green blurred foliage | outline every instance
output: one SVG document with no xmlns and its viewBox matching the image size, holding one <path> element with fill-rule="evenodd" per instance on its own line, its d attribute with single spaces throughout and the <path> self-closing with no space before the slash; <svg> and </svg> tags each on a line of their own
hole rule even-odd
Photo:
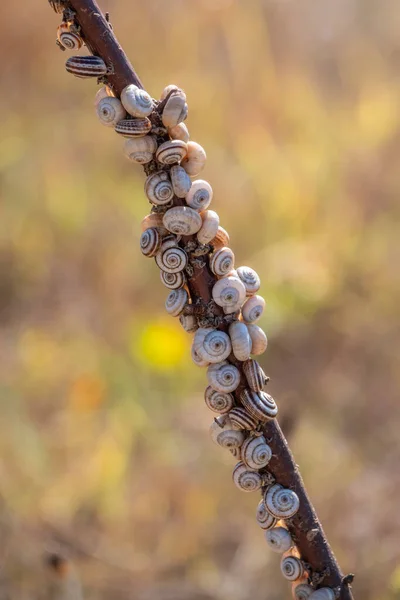
<svg viewBox="0 0 400 600">
<path fill-rule="evenodd" d="M 70 77 L 62 67 L 67 56 L 53 45 L 58 18 L 43 0 L 22 3 L 0 3 L 2 35 L 0 170 L 0 374 L 1 378 L 0 557 L 0 599 L 42 598 L 48 576 L 42 566 L 42 552 L 58 548 L 71 555 L 80 574 L 86 598 L 190 599 L 275 600 L 291 594 L 253 518 L 258 498 L 239 493 L 231 483 L 232 459 L 210 443 L 206 430 L 212 418 L 202 399 L 206 373 L 190 364 L 190 338 L 163 311 L 163 290 L 156 267 L 139 252 L 140 221 L 148 210 L 143 192 L 143 172 L 122 157 L 121 139 L 97 123 L 93 105 L 95 84 Z M 400 23 L 398 5 L 392 0 L 295 0 L 148 0 L 103 0 L 102 9 L 110 11 L 115 30 L 150 93 L 157 97 L 167 83 L 175 82 L 187 91 L 190 109 L 188 124 L 192 137 L 206 148 L 209 162 L 203 176 L 214 185 L 214 205 L 231 237 L 237 263 L 253 265 L 261 276 L 268 308 L 261 324 L 270 336 L 270 347 L 261 362 L 272 379 L 270 389 L 279 402 L 282 423 L 319 514 L 344 570 L 356 572 L 355 595 L 366 600 L 400 599 L 399 516 L 399 300 Z"/>
</svg>

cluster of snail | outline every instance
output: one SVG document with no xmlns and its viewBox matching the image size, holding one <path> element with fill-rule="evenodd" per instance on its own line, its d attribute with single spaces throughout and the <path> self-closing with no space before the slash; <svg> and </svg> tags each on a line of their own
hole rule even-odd
<svg viewBox="0 0 400 600">
<path fill-rule="evenodd" d="M 282 554 L 281 569 L 283 576 L 292 583 L 293 597 L 298 600 L 335 600 L 335 591 L 328 587 L 315 589 L 305 563 L 301 559 L 285 522 L 293 517 L 299 509 L 299 498 L 295 492 L 280 485 L 266 469 L 273 453 L 262 431 L 263 424 L 276 417 L 278 410 L 274 399 L 264 391 L 268 378 L 259 364 L 250 355 L 261 355 L 267 348 L 267 337 L 257 323 L 264 311 L 266 301 L 257 294 L 261 281 L 254 269 L 244 266 L 235 269 L 233 252 L 229 247 L 229 234 L 220 226 L 218 214 L 209 208 L 213 195 L 212 185 L 201 179 L 194 180 L 205 166 L 206 154 L 202 147 L 189 139 L 189 132 L 184 122 L 188 113 L 185 93 L 174 84 L 165 88 L 159 101 L 154 100 L 148 93 L 132 84 L 125 87 L 118 99 L 105 79 L 109 69 L 100 56 L 72 56 L 66 62 L 67 71 L 81 78 L 97 78 L 106 85 L 97 92 L 95 102 L 97 116 L 103 125 L 110 127 L 125 138 L 124 153 L 133 162 L 144 165 L 147 176 L 144 190 L 153 210 L 142 220 L 141 251 L 147 257 L 153 257 L 160 270 L 161 281 L 170 290 L 165 305 L 167 312 L 178 319 L 185 330 L 193 334 L 192 359 L 196 365 L 207 368 L 208 385 L 205 391 L 205 401 L 210 410 L 218 414 L 211 426 L 211 436 L 214 442 L 230 451 L 238 461 L 233 470 L 233 481 L 240 490 L 247 492 L 262 490 L 262 498 L 257 508 L 256 518 L 265 535 L 268 546 L 275 552 Z M 49 0 L 55 11 L 65 15 L 57 33 L 58 45 L 64 49 L 77 50 L 85 43 L 63 0 Z M 188 282 L 198 268 L 207 268 L 215 277 L 211 301 L 205 306 L 191 300 Z"/>
</svg>

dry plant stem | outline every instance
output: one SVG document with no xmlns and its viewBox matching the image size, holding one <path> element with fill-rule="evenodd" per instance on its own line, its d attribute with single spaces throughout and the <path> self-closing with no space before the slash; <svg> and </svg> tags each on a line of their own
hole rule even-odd
<svg viewBox="0 0 400 600">
<path fill-rule="evenodd" d="M 309 499 L 297 465 L 277 421 L 273 419 L 264 428 L 264 433 L 273 452 L 273 457 L 268 465 L 268 470 L 280 484 L 295 491 L 300 498 L 300 507 L 298 513 L 291 519 L 287 521 L 287 525 L 303 560 L 310 565 L 314 584 L 336 588 L 338 600 L 352 600 L 353 596 L 347 583 L 343 581 L 343 575 L 332 551 L 313 507 Z M 106 76 L 117 97 L 126 85 L 133 83 L 142 88 L 144 88 L 108 23 L 94 0 L 69 0 L 69 5 L 76 13 L 76 20 L 81 27 L 82 36 L 93 53 L 102 57 L 106 64 L 112 66 L 113 73 Z M 210 303 L 211 299 L 211 292 L 215 279 L 207 265 L 201 268 L 195 266 L 193 275 L 188 281 L 192 302 Z"/>
</svg>

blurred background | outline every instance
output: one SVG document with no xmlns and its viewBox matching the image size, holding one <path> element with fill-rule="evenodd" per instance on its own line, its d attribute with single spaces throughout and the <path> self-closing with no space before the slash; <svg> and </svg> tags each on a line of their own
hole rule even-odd
<svg viewBox="0 0 400 600">
<path fill-rule="evenodd" d="M 140 222 L 149 209 L 143 193 L 144 173 L 122 156 L 122 140 L 97 122 L 93 102 L 96 84 L 67 75 L 63 65 L 68 55 L 54 45 L 59 18 L 44 0 L 0 4 L 1 37 L 0 244 L 0 403 L 0 600 L 62 599 L 62 579 L 82 586 L 85 599 L 192 600 L 276 600 L 290 597 L 290 588 L 279 574 L 279 558 L 268 550 L 254 516 L 259 496 L 241 494 L 231 483 L 232 457 L 211 443 L 207 429 L 213 417 L 204 404 L 205 372 L 191 364 L 189 336 L 164 311 L 165 291 L 154 263 L 143 258 L 139 250 Z M 355 596 L 367 600 L 400 599 L 399 430 L 399 315 L 400 11 L 396 0 L 196 0 L 101 0 L 119 38 L 150 93 L 157 98 L 166 84 L 177 83 L 188 93 L 190 136 L 206 148 L 209 162 L 203 175 L 214 186 L 214 207 L 230 234 L 238 265 L 249 264 L 259 272 L 268 308 L 261 322 L 271 341 L 261 363 L 271 378 L 270 390 L 279 402 L 282 423 L 324 527 L 344 571 L 356 573 Z"/>
</svg>

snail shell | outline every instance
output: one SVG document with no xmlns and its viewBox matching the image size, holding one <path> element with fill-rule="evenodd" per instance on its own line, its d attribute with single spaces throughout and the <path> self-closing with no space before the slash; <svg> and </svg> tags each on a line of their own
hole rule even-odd
<svg viewBox="0 0 400 600">
<path fill-rule="evenodd" d="M 165 99 L 172 91 L 176 91 L 178 92 L 182 91 L 183 95 L 184 93 L 177 85 L 173 84 L 169 84 L 169 85 L 165 87 L 161 95 L 160 99 L 161 101 Z"/>
<path fill-rule="evenodd" d="M 200 327 L 196 332 L 196 333 L 193 340 L 193 346 L 198 354 L 202 357 L 203 346 L 206 335 L 214 331 L 214 328 L 210 327 L 204 328 L 205 327 Z"/>
<path fill-rule="evenodd" d="M 216 234 L 212 240 L 210 242 L 211 245 L 216 249 L 223 247 L 229 246 L 230 239 L 228 233 L 225 229 L 220 226 L 219 226 Z"/>
<path fill-rule="evenodd" d="M 177 235 L 191 235 L 199 231 L 202 221 L 198 212 L 186 206 L 176 206 L 166 211 L 163 218 L 163 224 L 169 231 Z"/>
<path fill-rule="evenodd" d="M 310 600 L 335 600 L 335 595 L 334 591 L 330 588 L 324 587 L 326 588 L 319 588 L 319 589 L 315 591 L 309 596 Z"/>
<path fill-rule="evenodd" d="M 183 288 L 172 290 L 169 294 L 165 303 L 165 307 L 168 313 L 172 316 L 179 316 L 185 307 L 188 300 L 188 292 Z"/>
<path fill-rule="evenodd" d="M 240 407 L 235 407 L 230 411 L 229 416 L 234 427 L 238 429 L 242 429 L 251 431 L 256 429 L 258 425 L 258 421 L 247 412 L 244 408 Z"/>
<path fill-rule="evenodd" d="M 206 210 L 201 213 L 202 221 L 202 225 L 200 230 L 198 231 L 197 236 L 198 241 L 202 244 L 206 244 L 210 242 L 215 236 L 218 230 L 219 222 L 219 218 L 218 214 L 214 211 L 210 210 Z"/>
<path fill-rule="evenodd" d="M 171 244 L 163 242 L 159 252 L 155 258 L 157 264 L 160 269 L 168 273 L 177 273 L 184 270 L 187 264 L 188 259 L 185 251 L 181 248 L 177 246 L 171 246 Z"/>
<path fill-rule="evenodd" d="M 211 202 L 213 195 L 213 191 L 211 185 L 207 182 L 203 180 L 197 180 L 192 183 L 191 187 L 185 199 L 187 204 L 192 208 L 200 212 L 208 208 Z M 187 176 L 186 170 L 184 171 Z"/>
<path fill-rule="evenodd" d="M 182 287 L 185 283 L 185 276 L 183 272 L 173 273 L 168 273 L 160 270 L 160 275 L 162 283 L 169 289 L 178 289 Z"/>
<path fill-rule="evenodd" d="M 112 96 L 108 96 L 99 101 L 96 108 L 96 112 L 99 119 L 102 124 L 109 127 L 115 127 L 117 123 L 125 118 L 126 112 L 119 99 Z"/>
<path fill-rule="evenodd" d="M 216 390 L 222 392 L 233 392 L 238 386 L 240 382 L 240 372 L 234 365 L 227 363 L 223 363 L 221 364 L 211 365 L 207 371 L 207 376 L 209 384 Z"/>
<path fill-rule="evenodd" d="M 233 396 L 229 393 L 215 391 L 211 386 L 208 386 L 205 391 L 205 402 L 209 409 L 215 412 L 222 414 L 228 413 L 234 405 L 234 400 Z"/>
<path fill-rule="evenodd" d="M 244 286 L 240 279 L 230 276 L 228 276 L 219 280 L 214 284 L 212 291 L 212 295 L 215 302 L 220 306 L 227 309 L 233 309 L 242 302 L 245 298 L 246 291 Z"/>
<path fill-rule="evenodd" d="M 243 370 L 247 380 L 249 386 L 252 391 L 257 392 L 261 392 L 269 379 L 265 374 L 258 362 L 253 359 L 248 359 L 243 364 Z"/>
<path fill-rule="evenodd" d="M 248 324 L 247 326 L 249 334 L 251 338 L 252 342 L 252 346 L 251 353 L 254 355 L 259 355 L 265 352 L 268 342 L 266 335 L 261 328 L 254 324 Z"/>
<path fill-rule="evenodd" d="M 262 297 L 258 295 L 254 295 L 246 300 L 247 301 L 243 304 L 242 311 L 243 320 L 247 323 L 254 323 L 259 320 L 265 308 L 265 301 Z"/>
<path fill-rule="evenodd" d="M 164 228 L 162 218 L 163 220 L 163 214 L 157 213 L 150 213 L 144 217 L 141 223 L 141 227 L 142 231 L 146 231 L 148 228 L 155 227 L 159 230 L 161 235 L 164 235 L 168 233 L 166 229 Z"/>
<path fill-rule="evenodd" d="M 153 102 L 151 96 L 145 91 L 139 88 L 135 84 L 130 84 L 123 89 L 121 93 L 121 101 L 126 111 L 133 117 L 146 117 L 151 114 L 153 107 Z"/>
<path fill-rule="evenodd" d="M 49 0 L 49 3 L 50 5 L 56 13 L 60 14 L 63 13 L 63 12 L 67 5 L 67 1 L 65 0 Z"/>
<path fill-rule="evenodd" d="M 158 171 L 148 176 L 145 182 L 144 190 L 149 201 L 155 205 L 160 206 L 166 205 L 170 203 L 174 196 L 173 187 L 167 172 L 163 171 Z"/>
<path fill-rule="evenodd" d="M 186 156 L 182 162 L 182 165 L 185 169 L 188 174 L 192 177 L 196 176 L 204 169 L 206 161 L 206 154 L 204 149 L 197 143 L 190 140 L 187 144 L 187 152 Z"/>
<path fill-rule="evenodd" d="M 151 161 L 157 148 L 157 144 L 155 136 L 147 135 L 146 136 L 135 138 L 130 138 L 125 140 L 123 150 L 126 157 L 136 163 L 141 164 L 145 164 Z"/>
<path fill-rule="evenodd" d="M 256 392 L 245 389 L 241 392 L 240 397 L 242 404 L 250 414 L 260 421 L 265 422 L 275 418 L 278 412 L 277 406 L 273 398 L 268 394 L 264 392 Z"/>
<path fill-rule="evenodd" d="M 74 56 L 67 59 L 65 67 L 67 71 L 75 76 L 80 78 L 101 77 L 107 73 L 107 66 L 101 58 L 97 56 L 90 55 L 88 56 Z"/>
<path fill-rule="evenodd" d="M 263 436 L 249 436 L 244 443 L 242 447 L 241 454 L 242 460 L 249 468 L 257 470 L 265 467 L 269 462 L 272 456 L 272 451 L 270 447 Z"/>
<path fill-rule="evenodd" d="M 292 556 L 287 556 L 282 559 L 281 564 L 281 571 L 283 575 L 286 579 L 290 581 L 294 581 L 298 579 L 302 576 L 304 572 L 304 568 L 303 564 L 299 558 Z"/>
<path fill-rule="evenodd" d="M 198 323 L 196 317 L 193 315 L 186 315 L 182 314 L 179 318 L 181 324 L 185 331 L 189 333 L 193 333 L 199 328 Z"/>
<path fill-rule="evenodd" d="M 280 484 L 275 484 L 266 491 L 264 498 L 264 502 L 267 509 L 276 519 L 285 519 L 293 517 L 299 509 L 299 499 L 296 493 L 289 489 L 283 488 Z"/>
<path fill-rule="evenodd" d="M 186 101 L 186 96 L 182 90 L 177 90 L 175 94 L 174 92 L 168 99 L 164 107 L 162 114 L 162 121 L 165 127 L 170 128 L 175 126 L 186 119 L 188 113 L 188 109 Z"/>
<path fill-rule="evenodd" d="M 156 155 L 157 160 L 162 164 L 168 165 L 172 165 L 180 163 L 182 159 L 183 159 L 187 152 L 187 144 L 180 140 L 171 140 L 163 143 L 159 146 Z"/>
<path fill-rule="evenodd" d="M 241 456 L 240 448 L 229 448 L 230 452 L 235 459 L 240 460 L 240 454 Z"/>
<path fill-rule="evenodd" d="M 192 346 L 191 351 L 191 355 L 193 362 L 197 365 L 195 366 L 204 367 L 208 367 L 209 365 L 210 364 L 206 361 L 198 354 L 193 345 Z"/>
<path fill-rule="evenodd" d="M 187 143 L 189 140 L 189 133 L 187 128 L 185 124 L 183 123 L 178 123 L 177 125 L 168 128 L 168 133 L 170 137 L 170 139 L 177 139 L 183 141 Z"/>
<path fill-rule="evenodd" d="M 145 136 L 151 129 L 151 123 L 148 118 L 144 117 L 145 118 L 128 118 L 120 120 L 115 126 L 115 131 L 119 134 L 125 137 L 132 138 Z"/>
<path fill-rule="evenodd" d="M 254 270 L 249 267 L 245 266 L 240 266 L 242 267 L 237 268 L 237 274 L 244 284 L 246 289 L 246 295 L 251 296 L 255 294 L 259 290 L 260 286 L 260 279 L 258 275 Z"/>
<path fill-rule="evenodd" d="M 210 258 L 210 266 L 211 270 L 215 275 L 219 277 L 223 277 L 229 274 L 232 270 L 234 266 L 234 254 L 230 248 L 226 247 L 222 247 L 213 253 Z"/>
<path fill-rule="evenodd" d="M 173 190 L 176 196 L 180 198 L 184 198 L 187 194 L 191 188 L 192 184 L 190 178 L 182 167 L 178 165 L 175 165 L 171 167 L 170 173 Z"/>
<path fill-rule="evenodd" d="M 230 324 L 229 329 L 229 333 L 231 340 L 233 353 L 239 361 L 243 361 L 247 360 L 250 356 L 252 342 L 246 325 L 239 321 L 235 321 Z"/>
<path fill-rule="evenodd" d="M 311 585 L 310 585 L 306 583 L 301 583 L 299 584 L 296 582 L 292 584 L 292 595 L 294 600 L 308 600 L 313 592 L 314 592 L 314 590 Z M 334 600 L 334 596 L 333 595 L 333 600 Z"/>
<path fill-rule="evenodd" d="M 212 440 L 219 445 L 229 450 L 233 448 L 239 448 L 243 442 L 244 436 L 242 432 L 233 429 L 229 421 L 225 422 L 225 424 L 221 427 L 216 420 L 214 421 L 210 428 L 210 432 Z"/>
<path fill-rule="evenodd" d="M 215 364 L 219 363 L 227 358 L 231 352 L 231 342 L 229 336 L 221 330 L 213 329 L 207 332 L 202 339 L 202 344 L 198 348 L 196 345 L 196 350 L 200 356 L 209 362 Z"/>
<path fill-rule="evenodd" d="M 148 257 L 154 257 L 160 249 L 162 241 L 162 238 L 159 232 L 156 228 L 150 228 L 143 232 L 140 239 L 140 247 L 143 254 Z"/>
<path fill-rule="evenodd" d="M 110 97 L 114 97 L 114 95 L 110 87 L 106 86 L 102 86 L 96 93 L 94 102 L 95 108 L 102 99 Z"/>
<path fill-rule="evenodd" d="M 259 473 L 256 471 L 250 469 L 242 462 L 238 462 L 234 468 L 233 473 L 233 480 L 236 486 L 242 491 L 247 492 L 251 492 L 256 491 L 260 489 L 262 484 L 262 479 Z"/>
<path fill-rule="evenodd" d="M 266 508 L 263 500 L 261 500 L 258 505 L 256 514 L 256 518 L 257 522 L 262 529 L 267 530 L 273 528 L 276 524 L 278 520 L 269 513 Z"/>
<path fill-rule="evenodd" d="M 266 532 L 265 537 L 268 545 L 274 552 L 279 553 L 283 553 L 289 550 L 293 545 L 292 539 L 288 530 L 282 527 L 276 527 Z"/>
<path fill-rule="evenodd" d="M 63 22 L 58 26 L 57 33 L 57 38 L 62 47 L 68 50 L 78 50 L 83 46 L 83 41 L 79 34 L 71 30 L 67 23 Z"/>
</svg>

